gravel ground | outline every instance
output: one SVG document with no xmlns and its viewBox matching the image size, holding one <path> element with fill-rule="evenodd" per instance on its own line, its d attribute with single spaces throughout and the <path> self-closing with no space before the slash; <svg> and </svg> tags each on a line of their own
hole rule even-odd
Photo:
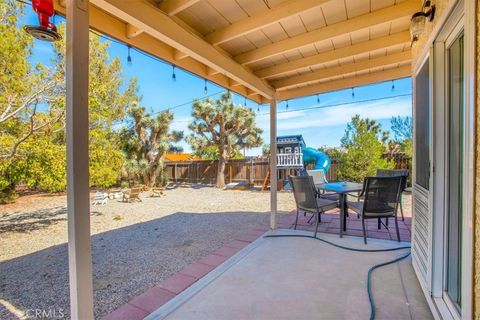
<svg viewBox="0 0 480 320">
<path fill-rule="evenodd" d="M 200 186 L 191 188 L 179 188 L 166 191 L 166 196 L 159 198 L 150 198 L 147 193 L 142 194 L 143 201 L 129 204 L 111 200 L 104 206 L 91 207 L 91 216 L 95 317 L 100 318 L 181 269 L 225 244 L 237 235 L 245 232 L 260 224 L 268 224 L 269 192 L 241 191 L 224 191 L 213 188 Z M 0 319 L 19 319 L 27 310 L 40 309 L 64 314 L 68 319 L 68 282 L 66 200 L 66 195 L 33 195 L 22 197 L 12 204 L 0 206 Z M 294 209 L 293 195 L 281 192 L 278 196 L 278 209 L 284 213 Z"/>
</svg>

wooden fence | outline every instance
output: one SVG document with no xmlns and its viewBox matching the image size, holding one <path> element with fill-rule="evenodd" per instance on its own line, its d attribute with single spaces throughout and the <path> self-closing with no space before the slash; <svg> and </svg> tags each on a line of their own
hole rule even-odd
<svg viewBox="0 0 480 320">
<path fill-rule="evenodd" d="M 168 180 L 172 182 L 181 183 L 192 183 L 215 184 L 218 162 L 210 160 L 192 160 L 194 161 L 165 162 Z M 226 162 L 225 179 L 226 183 L 235 182 L 247 182 L 251 184 L 258 185 L 262 184 L 269 169 L 269 164 L 268 159 L 256 159 L 252 160 L 233 160 Z M 384 156 L 393 160 L 397 169 L 410 169 L 408 158 L 402 153 L 389 154 Z M 332 181 L 337 180 L 337 172 L 341 163 L 332 158 L 331 167 L 327 174 L 327 180 Z M 294 172 L 292 169 L 291 172 L 285 171 L 280 173 L 280 178 L 283 179 L 289 174 Z"/>
</svg>

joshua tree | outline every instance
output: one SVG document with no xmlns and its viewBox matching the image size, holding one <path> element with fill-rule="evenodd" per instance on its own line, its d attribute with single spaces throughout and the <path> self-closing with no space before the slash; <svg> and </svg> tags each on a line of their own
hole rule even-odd
<svg viewBox="0 0 480 320">
<path fill-rule="evenodd" d="M 156 184 L 159 178 L 163 180 L 164 167 L 163 162 L 166 152 L 172 147 L 172 143 L 180 141 L 183 137 L 183 132 L 169 130 L 173 117 L 173 113 L 166 111 L 159 112 L 155 118 L 145 112 L 145 108 L 137 104 L 133 104 L 128 110 L 128 114 L 132 120 L 132 126 L 123 130 L 122 134 L 123 148 L 127 156 L 130 160 L 130 165 L 135 163 L 144 168 L 139 167 L 137 171 L 143 175 L 143 182 L 148 186 L 152 186 Z M 132 173 L 136 171 L 129 168 Z"/>
<path fill-rule="evenodd" d="M 226 162 L 235 154 L 244 148 L 250 148 L 262 145 L 262 141 L 261 136 L 262 130 L 255 125 L 255 113 L 243 106 L 234 104 L 228 92 L 215 101 L 211 99 L 200 101 L 194 101 L 192 115 L 194 119 L 189 128 L 193 133 L 186 139 L 197 152 L 209 147 L 214 146 L 218 148 L 218 154 L 217 187 L 222 187 L 226 184 L 224 174 Z"/>
</svg>

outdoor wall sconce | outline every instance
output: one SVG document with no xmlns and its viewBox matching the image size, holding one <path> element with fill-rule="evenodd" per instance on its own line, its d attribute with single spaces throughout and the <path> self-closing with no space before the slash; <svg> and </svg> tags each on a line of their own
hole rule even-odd
<svg viewBox="0 0 480 320">
<path fill-rule="evenodd" d="M 422 6 L 421 11 L 417 12 L 412 15 L 410 27 L 410 31 L 412 39 L 411 46 L 417 41 L 419 37 L 423 32 L 425 28 L 425 24 L 428 17 L 428 21 L 433 21 L 435 14 L 435 5 L 429 0 L 425 0 Z"/>
</svg>

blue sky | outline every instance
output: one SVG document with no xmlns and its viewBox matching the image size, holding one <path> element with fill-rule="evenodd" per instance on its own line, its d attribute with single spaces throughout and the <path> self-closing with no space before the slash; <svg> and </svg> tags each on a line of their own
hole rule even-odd
<svg viewBox="0 0 480 320">
<path fill-rule="evenodd" d="M 340 145 L 340 140 L 344 133 L 346 125 L 355 114 L 377 120 L 381 123 L 384 130 L 390 130 L 390 119 L 394 116 L 412 116 L 411 90 L 412 86 L 410 77 L 398 80 L 354 88 L 354 97 L 352 97 L 352 88 L 318 95 L 321 103 L 317 103 L 317 96 L 305 97 L 289 101 L 287 111 L 285 101 L 280 101 L 277 106 L 278 114 L 277 135 L 302 134 L 308 146 L 315 147 L 335 147 Z M 191 101 L 195 98 L 201 98 L 205 97 L 204 91 L 205 81 L 176 67 L 176 81 L 172 81 L 172 66 L 131 50 L 132 64 L 127 66 L 128 48 L 124 45 L 112 42 L 109 51 L 111 57 L 120 57 L 123 67 L 124 74 L 127 79 L 134 76 L 138 78 L 140 93 L 143 97 L 142 103 L 148 111 L 154 112 L 171 108 L 175 115 L 172 129 L 181 130 L 188 134 L 187 126 L 191 119 Z M 264 130 L 263 137 L 265 142 L 269 142 L 269 105 L 260 105 L 247 99 L 247 106 L 257 111 L 257 125 Z M 35 40 L 32 61 L 40 61 L 47 64 L 52 55 L 51 44 Z M 36 16 L 31 8 L 27 6 L 26 15 L 22 20 L 21 24 L 37 24 Z M 208 95 L 218 93 L 214 98 L 226 90 L 208 81 Z M 246 151 L 246 155 L 256 155 L 261 153 L 261 147 Z M 238 95 L 234 95 L 234 101 L 239 104 L 245 104 L 245 99 Z M 187 143 L 181 142 L 186 152 L 191 150 Z M 56 23 L 63 21 L 61 17 L 56 17 Z"/>
</svg>

